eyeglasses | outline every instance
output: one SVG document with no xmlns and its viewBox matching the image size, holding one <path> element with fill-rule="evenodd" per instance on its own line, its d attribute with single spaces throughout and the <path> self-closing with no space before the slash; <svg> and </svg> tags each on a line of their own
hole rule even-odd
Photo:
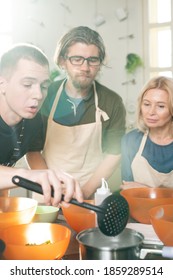
<svg viewBox="0 0 173 280">
<path fill-rule="evenodd" d="M 76 65 L 79 66 L 83 64 L 85 60 L 88 62 L 88 65 L 93 66 L 99 66 L 101 63 L 101 61 L 99 57 L 92 56 L 87 58 L 85 58 L 81 56 L 72 56 L 70 57 L 66 56 L 65 59 L 68 59 L 72 65 Z"/>
</svg>

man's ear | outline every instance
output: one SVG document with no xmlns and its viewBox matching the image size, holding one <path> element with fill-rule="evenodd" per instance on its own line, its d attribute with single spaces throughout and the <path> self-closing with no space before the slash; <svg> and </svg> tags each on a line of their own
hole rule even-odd
<svg viewBox="0 0 173 280">
<path fill-rule="evenodd" d="M 4 94 L 6 92 L 7 80 L 2 76 L 0 76 L 0 93 Z"/>
<path fill-rule="evenodd" d="M 62 57 L 60 57 L 59 62 L 59 67 L 63 70 L 67 69 L 66 68 L 65 59 Z"/>
</svg>

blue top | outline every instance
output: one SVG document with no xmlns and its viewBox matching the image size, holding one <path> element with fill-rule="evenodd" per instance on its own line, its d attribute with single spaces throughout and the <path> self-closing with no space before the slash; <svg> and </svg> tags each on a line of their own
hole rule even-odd
<svg viewBox="0 0 173 280">
<path fill-rule="evenodd" d="M 167 145 L 159 145 L 151 141 L 151 140 L 148 136 L 143 150 L 142 155 L 148 162 L 152 168 L 156 170 L 161 173 L 168 173 L 172 171 L 173 169 L 173 142 Z M 143 135 L 145 135 L 140 130 L 134 129 L 135 130 L 131 131 L 125 135 L 122 139 L 121 147 L 122 151 L 122 164 L 121 168 L 122 176 L 122 180 L 129 181 L 134 181 L 134 180 L 131 167 L 132 162 L 135 156 L 139 149 Z"/>
<path fill-rule="evenodd" d="M 118 94 L 97 82 L 95 82 L 98 99 L 98 105 L 100 109 L 107 113 L 109 119 L 105 121 L 101 117 L 102 125 L 102 147 L 103 153 L 112 154 L 116 155 L 121 153 L 121 139 L 125 132 L 125 117 L 126 113 L 122 98 Z M 64 89 L 62 91 L 55 112 L 53 120 L 58 123 L 65 126 L 74 126 L 92 123 L 96 122 L 95 121 L 95 113 L 96 109 L 95 105 L 94 92 L 92 87 L 90 94 L 86 98 L 82 99 L 78 99 L 74 102 L 75 100 L 68 96 Z M 41 112 L 44 117 L 45 122 L 45 126 L 47 126 L 47 119 L 49 115 L 55 98 L 58 90 L 63 82 L 62 80 L 54 82 L 50 85 L 48 93 L 43 104 L 41 108 Z"/>
</svg>

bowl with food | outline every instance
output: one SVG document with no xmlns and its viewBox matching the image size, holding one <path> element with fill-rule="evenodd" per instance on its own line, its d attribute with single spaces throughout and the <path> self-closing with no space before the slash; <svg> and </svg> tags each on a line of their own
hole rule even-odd
<svg viewBox="0 0 173 280">
<path fill-rule="evenodd" d="M 2 239 L 5 245 L 5 249 L 3 253 L 4 259 L 9 260 L 48 260 L 61 259 L 64 255 L 68 247 L 70 240 L 71 235 L 71 231 L 65 226 L 59 224 L 53 223 L 30 223 L 28 224 L 23 224 L 9 227 L 3 230 L 1 239 Z"/>
</svg>

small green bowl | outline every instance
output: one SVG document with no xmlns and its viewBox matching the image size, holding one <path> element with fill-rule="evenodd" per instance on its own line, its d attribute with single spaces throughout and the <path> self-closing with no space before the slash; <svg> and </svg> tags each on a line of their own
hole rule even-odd
<svg viewBox="0 0 173 280">
<path fill-rule="evenodd" d="M 58 217 L 59 208 L 58 207 L 42 205 L 38 205 L 34 216 L 32 222 L 52 223 L 56 221 Z"/>
</svg>

